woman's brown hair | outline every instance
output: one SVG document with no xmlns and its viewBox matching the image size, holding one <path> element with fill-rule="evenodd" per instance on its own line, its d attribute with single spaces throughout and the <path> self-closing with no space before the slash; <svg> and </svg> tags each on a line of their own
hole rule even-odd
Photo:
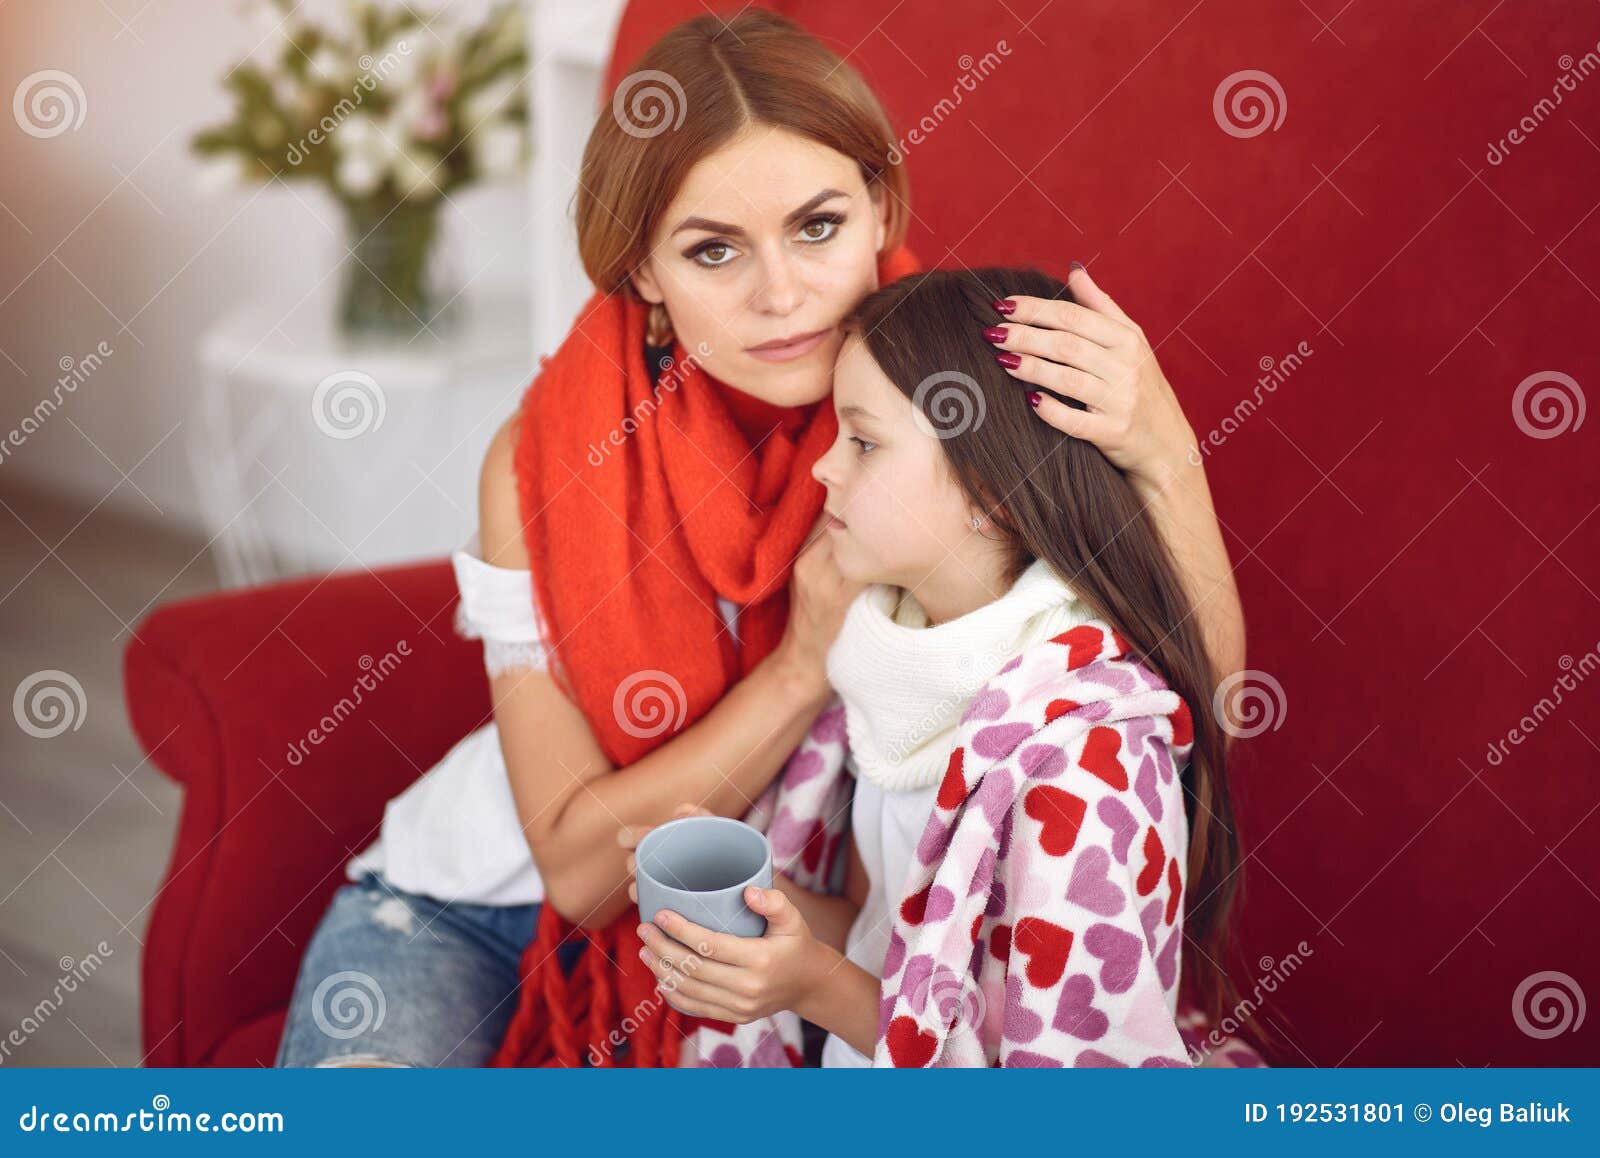
<svg viewBox="0 0 1600 1158">
<path fill-rule="evenodd" d="M 782 128 L 832 149 L 855 161 L 870 192 L 887 200 L 886 252 L 902 242 L 909 212 L 906 170 L 892 155 L 894 138 L 888 118 L 870 87 L 840 57 L 788 19 L 764 9 L 746 9 L 730 21 L 708 14 L 683 22 L 655 42 L 618 86 L 611 105 L 599 117 L 588 140 L 581 165 L 576 220 L 580 254 L 586 272 L 598 289 L 611 293 L 629 286 L 629 278 L 648 256 L 655 226 L 694 165 L 751 125 Z"/>
<path fill-rule="evenodd" d="M 1092 443 L 1061 434 L 1033 414 L 1022 386 L 999 367 L 982 329 L 1006 323 L 992 303 L 1014 294 L 1072 301 L 1064 283 L 1036 270 L 985 268 L 937 271 L 906 277 L 867 296 L 842 323 L 851 340 L 861 340 L 881 370 L 916 405 L 939 438 L 954 477 L 972 502 L 987 512 L 1009 548 L 1007 580 L 1012 582 L 1036 559 L 1043 558 L 1098 615 L 1122 633 L 1136 655 L 1185 701 L 1193 722 L 1194 746 L 1180 778 L 1190 802 L 1185 936 L 1195 951 L 1184 953 L 1183 983 L 1215 1028 L 1240 1003 L 1224 965 L 1241 860 L 1226 774 L 1226 753 L 1220 726 L 1211 709 L 1217 678 L 1172 555 L 1127 477 Z M 1272 1033 L 1257 1025 L 1254 1036 L 1270 1041 Z"/>
</svg>

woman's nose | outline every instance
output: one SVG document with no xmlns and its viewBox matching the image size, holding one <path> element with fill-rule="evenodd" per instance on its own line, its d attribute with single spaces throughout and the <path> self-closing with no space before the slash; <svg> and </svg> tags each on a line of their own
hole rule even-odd
<svg viewBox="0 0 1600 1158">
<path fill-rule="evenodd" d="M 791 259 L 786 255 L 781 254 L 767 258 L 762 264 L 763 285 L 757 300 L 758 307 L 769 313 L 784 315 L 794 312 L 803 302 L 805 295 L 805 287 Z"/>
</svg>

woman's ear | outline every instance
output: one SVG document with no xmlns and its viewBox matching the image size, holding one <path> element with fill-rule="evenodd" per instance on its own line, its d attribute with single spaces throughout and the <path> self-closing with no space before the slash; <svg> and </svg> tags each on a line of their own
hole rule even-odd
<svg viewBox="0 0 1600 1158">
<path fill-rule="evenodd" d="M 869 188 L 869 197 L 873 205 L 875 220 L 875 251 L 882 253 L 888 232 L 888 197 L 881 182 L 874 182 Z"/>
<path fill-rule="evenodd" d="M 653 272 L 651 262 L 648 258 L 634 273 L 630 279 L 636 291 L 647 302 L 651 304 L 658 304 L 663 302 L 664 298 Z"/>
</svg>

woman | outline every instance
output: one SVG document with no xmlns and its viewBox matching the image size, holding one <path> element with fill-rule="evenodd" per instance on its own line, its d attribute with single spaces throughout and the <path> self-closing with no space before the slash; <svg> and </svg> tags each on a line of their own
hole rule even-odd
<svg viewBox="0 0 1600 1158">
<path fill-rule="evenodd" d="M 379 842 L 356 860 L 305 953 L 279 1055 L 279 1064 L 481 1065 L 487 1060 L 656 1065 L 675 1051 L 656 1002 L 620 1044 L 612 1025 L 651 997 L 655 978 L 638 961 L 619 828 L 660 823 L 684 800 L 736 817 L 767 787 L 830 698 L 824 657 L 859 586 L 843 578 L 817 528 L 824 492 L 809 473 L 838 430 L 827 396 L 843 318 L 867 293 L 914 267 L 901 245 L 908 215 L 905 170 L 890 156 L 894 134 L 871 90 L 832 52 L 776 14 L 750 9 L 729 23 L 707 16 L 675 28 L 644 55 L 634 76 L 665 73 L 681 90 L 682 120 L 668 130 L 608 112 L 597 121 L 584 156 L 576 211 L 580 252 L 598 292 L 492 443 L 482 470 L 478 550 L 455 555 L 465 633 L 484 636 L 495 717 L 388 807 Z M 1089 412 L 1046 402 L 1038 418 L 1095 444 L 1129 477 L 1173 552 L 1221 673 L 1243 666 L 1242 619 L 1202 469 L 1186 459 L 1195 439 L 1141 332 L 1080 267 L 1069 282 L 1079 304 L 1018 298 L 999 355 L 1014 378 L 1089 402 Z M 353 988 L 381 993 L 385 1018 L 364 1017 L 360 1034 L 343 1024 Z"/>
</svg>

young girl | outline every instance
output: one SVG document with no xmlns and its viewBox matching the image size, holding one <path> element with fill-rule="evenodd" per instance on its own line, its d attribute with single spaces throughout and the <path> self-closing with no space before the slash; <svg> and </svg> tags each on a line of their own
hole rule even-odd
<svg viewBox="0 0 1600 1158">
<path fill-rule="evenodd" d="M 1019 298 L 1072 301 L 1066 286 L 1037 272 L 986 269 L 913 275 L 871 295 L 850 315 L 833 385 L 839 437 L 813 471 L 827 489 L 828 530 L 842 574 L 871 585 L 853 602 L 827 663 L 841 705 L 822 716 L 758 807 L 783 873 L 773 890 L 748 889 L 746 901 L 770 922 L 763 938 L 744 940 L 701 928 L 670 912 L 641 927 L 642 957 L 684 1012 L 711 1020 L 693 1033 L 683 1064 L 791 1064 L 799 1059 L 798 1016 L 828 1030 L 823 1065 L 1187 1066 L 1190 1060 L 1178 1023 L 1178 978 L 1185 934 L 1200 951 L 1187 957 L 1189 980 L 1214 1020 L 1232 993 L 1221 970 L 1226 913 L 1239 860 L 1217 723 L 1206 710 L 1214 682 L 1202 640 L 1171 558 L 1127 479 L 1096 447 L 1040 425 L 1030 412 L 1044 401 L 1006 376 L 1005 321 Z M 842 894 L 837 878 L 847 811 L 849 836 Z"/>
</svg>

